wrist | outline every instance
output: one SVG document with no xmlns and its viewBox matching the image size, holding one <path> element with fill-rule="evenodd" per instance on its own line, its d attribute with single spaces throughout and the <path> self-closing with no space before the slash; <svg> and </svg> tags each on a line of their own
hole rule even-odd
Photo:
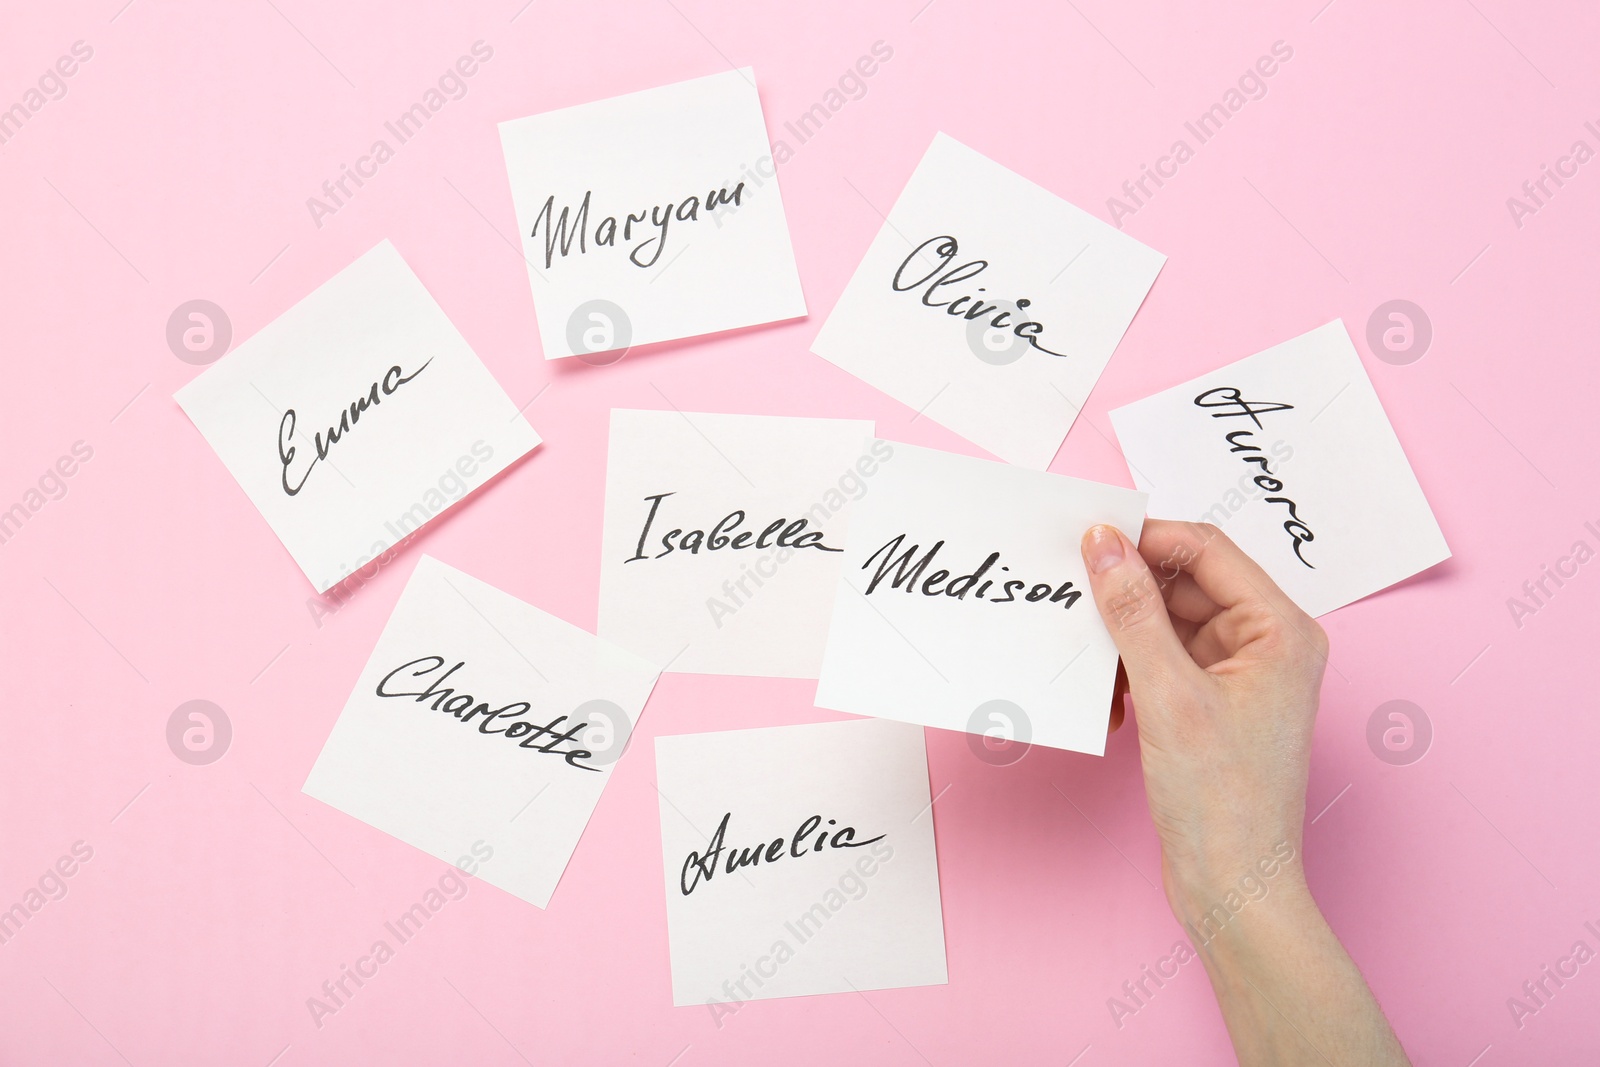
<svg viewBox="0 0 1600 1067">
<path fill-rule="evenodd" d="M 1219 937 L 1227 929 L 1237 927 L 1238 919 L 1253 912 L 1259 914 L 1270 900 L 1275 903 L 1270 911 L 1298 910 L 1307 903 L 1314 909 L 1304 877 L 1299 842 L 1285 835 L 1275 843 L 1248 849 L 1233 850 L 1229 858 L 1191 857 L 1183 862 L 1173 862 L 1164 856 L 1164 872 L 1169 903 L 1176 918 L 1187 930 L 1197 949 Z"/>
</svg>

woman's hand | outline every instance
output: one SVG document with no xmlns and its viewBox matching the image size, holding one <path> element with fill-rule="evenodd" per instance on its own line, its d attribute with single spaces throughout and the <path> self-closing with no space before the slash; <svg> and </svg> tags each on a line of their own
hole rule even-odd
<svg viewBox="0 0 1600 1067">
<path fill-rule="evenodd" d="M 1311 738 L 1329 645 L 1324 631 L 1283 593 L 1266 573 L 1214 526 L 1149 519 L 1137 548 L 1115 528 L 1097 525 L 1084 536 L 1082 549 L 1097 603 L 1121 655 L 1137 727 L 1149 807 L 1161 842 L 1163 881 L 1168 901 L 1205 963 L 1241 1064 L 1407 1064 L 1407 1059 L 1362 976 L 1325 923 L 1305 883 L 1300 860 Z"/>
</svg>

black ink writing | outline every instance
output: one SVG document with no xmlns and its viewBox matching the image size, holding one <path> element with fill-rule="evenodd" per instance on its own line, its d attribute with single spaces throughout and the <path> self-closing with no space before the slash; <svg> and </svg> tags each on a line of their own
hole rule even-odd
<svg viewBox="0 0 1600 1067">
<path fill-rule="evenodd" d="M 949 569 L 928 570 L 945 544 L 943 540 L 937 542 L 919 556 L 920 545 L 914 544 L 902 550 L 906 535 L 899 534 L 874 552 L 861 567 L 862 571 L 877 565 L 865 593 L 870 596 L 887 578 L 890 588 L 930 596 L 944 596 L 964 601 L 970 592 L 975 600 L 986 600 L 991 603 L 1036 602 L 1060 603 L 1069 610 L 1082 594 L 1070 580 L 1058 584 L 1046 582 L 1030 583 L 1024 579 L 1002 577 L 1011 570 L 1006 564 L 994 569 L 1002 553 L 992 551 L 973 571 L 953 577 Z M 997 582 L 1000 587 L 991 600 L 989 593 Z"/>
<path fill-rule="evenodd" d="M 283 490 L 288 496 L 295 496 L 301 491 L 317 463 L 327 458 L 330 451 L 357 422 L 362 413 L 379 405 L 382 399 L 395 393 L 399 387 L 413 380 L 431 363 L 431 359 L 406 376 L 399 365 L 392 366 L 379 381 L 373 383 L 368 393 L 360 397 L 341 412 L 337 423 L 329 426 L 325 435 L 319 431 L 314 435 L 313 442 L 316 455 L 305 467 L 297 483 L 290 485 L 290 466 L 299 450 L 287 442 L 294 436 L 297 416 L 294 408 L 287 409 L 280 421 L 278 440 L 278 454 L 281 465 L 281 482 Z"/>
<path fill-rule="evenodd" d="M 747 517 L 744 510 L 735 510 L 722 518 L 708 530 L 673 528 L 660 537 L 661 550 L 650 556 L 646 550 L 648 539 L 662 501 L 675 493 L 667 492 L 645 497 L 650 505 L 638 538 L 635 553 L 624 562 L 663 557 L 680 551 L 698 554 L 702 551 L 731 550 L 778 548 L 803 549 L 809 548 L 827 552 L 843 551 L 823 544 L 824 532 L 819 530 L 806 531 L 808 520 L 803 517 L 792 520 L 777 517 L 758 533 L 751 529 L 740 530 Z"/>
<path fill-rule="evenodd" d="M 687 896 L 703 881 L 708 883 L 720 870 L 728 876 L 742 868 L 754 866 L 764 862 L 769 865 L 785 858 L 798 858 L 830 848 L 854 848 L 872 844 L 885 838 L 886 833 L 864 840 L 855 840 L 856 830 L 852 826 L 837 827 L 837 819 L 824 820 L 820 815 L 809 815 L 791 835 L 757 843 L 754 847 L 725 846 L 725 838 L 731 815 L 731 811 L 723 816 L 704 852 L 692 851 L 686 856 L 680 872 L 680 888 L 682 895 Z"/>
<path fill-rule="evenodd" d="M 1246 401 L 1237 387 L 1216 387 L 1195 396 L 1193 403 L 1203 409 L 1211 409 L 1211 417 L 1216 419 L 1246 417 L 1259 429 L 1263 428 L 1260 415 L 1293 409 L 1293 405 L 1275 402 Z M 1252 478 L 1256 486 L 1269 493 L 1280 494 L 1284 488 L 1284 482 L 1276 476 L 1260 446 L 1253 443 L 1254 430 L 1233 430 L 1225 435 L 1231 453 L 1241 453 L 1242 462 L 1259 466 L 1261 473 Z M 1292 549 L 1297 559 L 1307 568 L 1316 569 L 1302 554 L 1302 545 L 1315 540 L 1315 533 L 1300 516 L 1296 502 L 1283 494 L 1264 497 L 1264 502 L 1283 506 L 1288 516 L 1282 527 L 1292 538 Z"/>
<path fill-rule="evenodd" d="M 1063 357 L 1067 354 L 1047 349 L 1039 340 L 1045 329 L 1044 324 L 1024 318 L 1013 322 L 1013 313 L 994 303 L 985 303 L 983 297 L 970 293 L 941 301 L 934 298 L 947 295 L 940 290 L 975 278 L 989 267 L 988 260 L 976 259 L 952 266 L 959 250 L 957 239 L 947 234 L 927 239 L 909 254 L 895 273 L 891 286 L 897 292 L 905 292 L 921 288 L 920 304 L 930 308 L 942 308 L 946 314 L 966 322 L 988 319 L 987 327 L 996 330 L 1009 330 L 1016 336 L 1025 340 L 1035 349 L 1047 355 Z M 915 264 L 924 265 L 928 262 L 922 253 L 931 246 L 936 264 L 918 277 L 906 279 L 906 271 Z M 1024 297 L 1011 302 L 1020 313 L 1031 305 L 1031 300 Z M 986 293 L 986 287 L 978 286 L 975 293 Z"/>
<path fill-rule="evenodd" d="M 541 725 L 522 717 L 533 710 L 528 701 L 516 701 L 491 710 L 488 701 L 481 701 L 471 694 L 442 684 L 465 666 L 465 661 L 459 661 L 441 674 L 436 674 L 447 662 L 443 656 L 429 655 L 406 662 L 392 670 L 380 680 L 375 690 L 377 696 L 389 698 L 411 698 L 419 704 L 432 700 L 431 709 L 451 715 L 464 724 L 476 723 L 478 734 L 499 736 L 518 742 L 518 747 L 563 757 L 568 765 L 580 770 L 598 772 L 603 768 L 578 762 L 593 757 L 593 752 L 581 747 L 558 749 L 563 743 L 578 746 L 577 735 L 591 724 L 583 722 L 562 726 L 569 716 L 563 714 Z M 396 691 L 393 687 L 434 675 L 423 690 Z"/>
<path fill-rule="evenodd" d="M 555 212 L 555 195 L 548 197 L 535 220 L 529 237 L 538 237 L 544 228 L 546 269 L 550 268 L 557 253 L 564 258 L 570 255 L 575 241 L 579 255 L 586 254 L 591 240 L 595 247 L 616 247 L 619 231 L 623 242 L 633 242 L 636 225 L 644 237 L 629 251 L 628 260 L 640 268 L 652 267 L 661 257 L 671 221 L 697 222 L 702 205 L 708 214 L 725 205 L 738 206 L 745 186 L 740 181 L 730 193 L 725 187 L 709 191 L 704 199 L 692 195 L 678 202 L 648 207 L 638 213 L 628 212 L 619 227 L 617 216 L 605 216 L 589 231 L 589 214 L 592 190 L 586 191 L 575 213 L 568 205 Z"/>
</svg>

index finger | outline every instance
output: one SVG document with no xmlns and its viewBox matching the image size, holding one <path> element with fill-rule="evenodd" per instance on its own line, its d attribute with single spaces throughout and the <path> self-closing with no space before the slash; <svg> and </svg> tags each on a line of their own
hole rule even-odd
<svg viewBox="0 0 1600 1067">
<path fill-rule="evenodd" d="M 1300 609 L 1260 566 L 1219 529 L 1212 524 L 1149 519 L 1144 524 L 1139 550 L 1159 579 L 1170 582 L 1181 571 L 1191 575 L 1200 589 L 1221 608 L 1227 609 L 1255 602 L 1266 605 L 1283 614 L 1303 614 Z"/>
</svg>

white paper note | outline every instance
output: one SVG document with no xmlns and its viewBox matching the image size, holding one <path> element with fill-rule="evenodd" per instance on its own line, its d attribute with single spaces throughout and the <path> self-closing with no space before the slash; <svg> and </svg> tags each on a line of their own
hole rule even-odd
<svg viewBox="0 0 1600 1067">
<path fill-rule="evenodd" d="M 446 861 L 492 851 L 478 873 L 484 880 L 542 908 L 547 905 L 656 681 L 656 668 L 598 638 L 426 555 L 420 560 L 304 786 L 305 793 Z"/>
<path fill-rule="evenodd" d="M 1145 495 L 1132 490 L 896 443 L 894 453 L 854 511 L 816 696 L 817 706 L 978 734 L 1002 730 L 1006 739 L 1094 754 L 1103 753 L 1118 654 L 1093 600 L 1079 547 L 1082 534 L 1095 523 L 1112 523 L 1136 539 L 1144 521 Z"/>
<path fill-rule="evenodd" d="M 920 728 L 871 719 L 656 738 L 656 749 L 674 1005 L 708 1005 L 720 1026 L 748 1000 L 946 983 L 947 979 L 941 907 L 924 739 Z"/>
<path fill-rule="evenodd" d="M 804 316 L 806 312 L 753 72 L 746 68 L 502 123 L 500 131 L 546 359 L 577 355 L 603 362 L 602 352 Z"/>
<path fill-rule="evenodd" d="M 1341 320 L 1110 413 L 1111 420 L 1137 485 L 1148 492 L 1153 516 L 1214 523 L 1251 555 L 1303 610 L 1316 617 L 1394 584 L 1450 557 L 1448 546 Z"/>
<path fill-rule="evenodd" d="M 1150 288 L 1166 257 L 942 133 L 936 136 L 813 344 L 812 351 L 1008 462 L 1039 469 L 1047 468 Z"/>
<path fill-rule="evenodd" d="M 390 242 L 385 240 L 180 390 L 175 396 L 320 594 L 435 518 L 539 444 L 539 438 Z"/>
<path fill-rule="evenodd" d="M 893 447 L 872 440 L 872 421 L 617 409 L 612 412 L 601 570 L 598 633 L 675 672 L 813 678 L 817 676 L 851 508 L 872 486 Z"/>
</svg>

